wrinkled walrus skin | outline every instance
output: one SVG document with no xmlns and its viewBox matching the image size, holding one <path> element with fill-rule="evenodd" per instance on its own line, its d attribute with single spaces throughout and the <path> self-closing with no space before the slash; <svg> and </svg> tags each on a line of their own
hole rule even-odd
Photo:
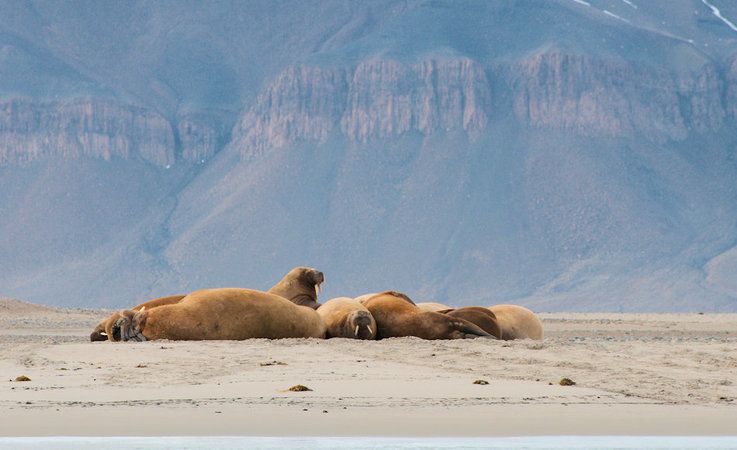
<svg viewBox="0 0 737 450">
<path fill-rule="evenodd" d="M 428 340 L 441 339 L 455 339 L 483 337 L 490 337 L 491 335 L 472 323 L 462 319 L 435 312 L 424 312 L 408 300 L 406 295 L 391 291 L 387 291 L 376 295 L 366 300 L 364 305 L 373 316 L 377 324 L 377 339 L 396 337 L 413 336 Z"/>
<path fill-rule="evenodd" d="M 374 319 L 370 312 L 362 305 L 353 299 L 346 297 L 338 297 L 330 300 L 321 305 L 317 310 L 324 322 L 327 328 L 327 338 L 350 338 L 357 339 L 372 340 L 376 338 L 377 325 Z"/>
<path fill-rule="evenodd" d="M 316 309 L 320 306 L 316 299 L 321 285 L 325 279 L 323 273 L 316 269 L 307 267 L 298 267 L 293 269 L 276 284 L 268 290 L 268 292 L 285 298 L 296 304 L 310 307 Z"/>
<path fill-rule="evenodd" d="M 105 340 L 117 341 L 112 334 L 112 327 L 121 316 L 120 316 L 119 312 L 115 312 L 105 320 L 101 321 L 90 335 L 90 339 L 92 342 L 99 341 L 107 341 Z M 144 308 L 149 309 L 179 302 L 186 295 L 172 295 L 151 300 L 131 308 L 134 311 L 138 311 Z"/>
<path fill-rule="evenodd" d="M 284 338 L 325 338 L 326 326 L 316 311 L 308 307 L 297 305 L 279 296 L 259 291 L 236 288 L 222 288 L 202 290 L 191 293 L 177 303 L 139 311 L 121 311 L 121 317 L 112 328 L 117 328 L 122 340 L 241 340 L 253 338 L 279 339 Z"/>
<path fill-rule="evenodd" d="M 495 315 L 501 331 L 503 340 L 526 339 L 543 340 L 543 327 L 542 323 L 536 315 L 528 309 L 517 305 L 494 305 L 489 308 Z"/>
</svg>

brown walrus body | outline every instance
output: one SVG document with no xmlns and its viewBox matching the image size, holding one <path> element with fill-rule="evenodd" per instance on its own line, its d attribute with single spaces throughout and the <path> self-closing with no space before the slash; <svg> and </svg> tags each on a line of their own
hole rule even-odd
<svg viewBox="0 0 737 450">
<path fill-rule="evenodd" d="M 376 338 L 377 327 L 374 319 L 370 312 L 362 305 L 353 299 L 346 297 L 338 297 L 330 300 L 321 305 L 317 310 L 324 322 L 327 328 L 327 338 L 337 337 L 371 340 Z"/>
<path fill-rule="evenodd" d="M 317 312 L 308 307 L 297 305 L 279 296 L 259 291 L 235 288 L 223 288 L 202 290 L 191 293 L 177 303 L 139 311 L 121 311 L 122 316 L 112 328 L 118 328 L 121 340 L 155 340 L 159 339 L 182 340 L 242 340 L 252 338 L 324 338 L 326 331 L 325 325 Z"/>
<path fill-rule="evenodd" d="M 524 339 L 543 340 L 543 327 L 541 322 L 537 316 L 530 310 L 521 306 L 515 305 L 496 305 L 488 308 L 495 316 L 501 330 L 503 340 Z"/>
<path fill-rule="evenodd" d="M 457 317 L 473 323 L 496 338 L 501 339 L 502 333 L 494 313 L 487 308 L 472 306 L 470 307 L 464 307 L 455 309 L 451 309 L 443 313 L 451 317 Z"/>
<path fill-rule="evenodd" d="M 442 304 L 435 302 L 421 302 L 416 304 L 421 310 L 426 311 L 430 311 L 434 312 L 445 311 L 453 309 L 452 307 Z"/>
<path fill-rule="evenodd" d="M 298 267 L 293 269 L 276 284 L 268 290 L 268 292 L 282 297 L 298 305 L 307 306 L 316 309 L 320 306 L 316 299 L 321 285 L 325 279 L 323 273 L 313 268 L 303 267 Z"/>
<path fill-rule="evenodd" d="M 110 338 L 112 331 L 112 327 L 121 316 L 119 312 L 116 312 L 98 324 L 90 336 L 90 340 L 94 342 L 96 341 L 119 340 Z M 176 303 L 186 296 L 184 295 L 172 295 L 151 300 L 133 307 L 131 310 L 135 311 L 139 311 L 142 309 L 151 309 L 160 306 Z"/>
<path fill-rule="evenodd" d="M 360 296 L 354 298 L 354 300 L 363 305 L 364 305 L 367 300 L 379 294 L 380 293 L 375 292 L 375 293 L 364 294 Z"/>
<path fill-rule="evenodd" d="M 391 291 L 387 291 L 376 295 L 366 300 L 364 305 L 374 317 L 377 325 L 377 339 L 392 337 L 414 336 L 424 339 L 449 339 L 472 338 L 483 336 L 487 337 L 491 335 L 474 324 L 462 319 L 435 312 L 423 312 L 403 294 Z"/>
</svg>

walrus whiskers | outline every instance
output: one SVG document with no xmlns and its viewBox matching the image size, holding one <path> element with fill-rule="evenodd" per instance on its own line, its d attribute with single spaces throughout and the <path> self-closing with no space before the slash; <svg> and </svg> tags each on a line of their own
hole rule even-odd
<svg viewBox="0 0 737 450">
<path fill-rule="evenodd" d="M 371 329 L 376 327 L 375 322 L 369 311 L 362 305 L 353 299 L 346 297 L 340 297 L 331 299 L 321 305 L 317 310 L 328 329 L 327 338 L 336 337 L 358 339 L 374 339 L 375 335 Z M 365 329 L 369 330 L 368 334 Z"/>
</svg>

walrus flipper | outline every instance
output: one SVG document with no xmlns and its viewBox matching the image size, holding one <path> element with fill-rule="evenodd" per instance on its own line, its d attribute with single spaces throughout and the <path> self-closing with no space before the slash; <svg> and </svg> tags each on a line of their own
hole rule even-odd
<svg viewBox="0 0 737 450">
<path fill-rule="evenodd" d="M 482 337 L 488 337 L 495 338 L 494 336 L 488 333 L 476 325 L 468 321 L 464 320 L 460 320 L 453 324 L 457 330 L 463 333 L 463 339 Z"/>
<path fill-rule="evenodd" d="M 120 312 L 121 317 L 116 321 L 112 328 L 113 334 L 113 340 L 118 341 L 134 341 L 138 342 L 147 341 L 146 337 L 142 334 L 141 321 L 138 320 L 143 311 L 138 312 L 136 311 L 125 310 Z"/>
</svg>

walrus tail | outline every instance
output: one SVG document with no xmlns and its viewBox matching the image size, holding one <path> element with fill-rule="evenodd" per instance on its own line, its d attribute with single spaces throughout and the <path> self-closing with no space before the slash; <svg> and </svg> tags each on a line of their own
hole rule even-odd
<svg viewBox="0 0 737 450">
<path fill-rule="evenodd" d="M 121 317 L 116 321 L 112 328 L 112 340 L 117 341 L 135 341 L 139 342 L 148 340 L 142 333 L 142 322 L 141 317 L 145 309 L 145 308 L 138 311 L 123 310 L 119 313 Z"/>
</svg>

